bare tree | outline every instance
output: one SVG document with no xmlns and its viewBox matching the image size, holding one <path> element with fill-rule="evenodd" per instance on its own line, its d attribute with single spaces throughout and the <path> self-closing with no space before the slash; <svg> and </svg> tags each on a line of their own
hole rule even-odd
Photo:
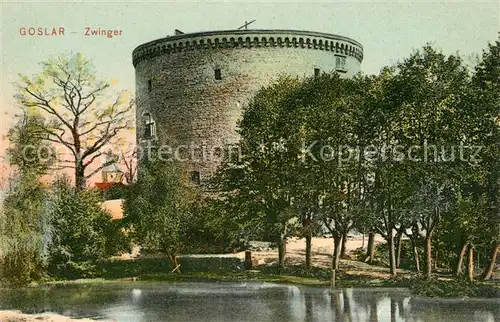
<svg viewBox="0 0 500 322">
<path fill-rule="evenodd" d="M 124 152 L 123 150 L 121 156 L 121 161 L 125 167 L 125 171 L 124 176 L 127 183 L 128 184 L 132 184 L 136 178 L 137 172 L 137 158 L 138 156 L 137 149 L 132 149 L 128 151 Z"/>
<path fill-rule="evenodd" d="M 103 154 L 102 150 L 106 146 L 113 145 L 121 131 L 131 127 L 131 113 L 133 105 L 133 100 L 127 91 L 114 92 L 108 91 L 112 82 L 97 81 L 91 62 L 81 54 L 61 55 L 41 63 L 42 71 L 30 78 L 22 75 L 17 87 L 16 99 L 22 108 L 34 108 L 39 110 L 48 121 L 43 127 L 44 139 L 61 145 L 70 151 L 70 158 L 65 158 L 58 160 L 64 168 L 73 168 L 76 188 L 80 190 L 86 187 L 86 181 L 104 167 L 105 163 L 89 172 L 90 165 Z"/>
</svg>

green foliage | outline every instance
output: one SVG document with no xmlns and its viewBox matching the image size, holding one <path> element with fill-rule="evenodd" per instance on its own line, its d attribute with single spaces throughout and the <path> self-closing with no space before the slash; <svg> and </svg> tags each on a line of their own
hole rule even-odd
<svg viewBox="0 0 500 322">
<path fill-rule="evenodd" d="M 241 232 L 238 220 L 226 207 L 224 203 L 216 199 L 205 198 L 201 200 L 197 200 L 189 214 L 188 225 L 186 232 L 189 242 L 186 246 L 186 251 L 190 253 L 200 254 L 213 253 L 222 253 L 239 251 L 243 250 L 245 244 L 244 242 L 245 238 L 239 233 Z"/>
<path fill-rule="evenodd" d="M 10 189 L 1 207 L 0 218 L 0 277 L 13 284 L 26 284 L 39 279 L 45 275 L 48 242 L 50 238 L 50 228 L 47 221 L 48 215 L 45 203 L 48 193 L 39 182 L 39 177 L 47 172 L 53 158 L 50 152 L 50 145 L 44 143 L 38 129 L 44 124 L 44 119 L 36 114 L 27 111 L 18 118 L 17 123 L 9 130 L 8 137 L 11 144 L 8 150 L 9 162 L 18 173 L 9 181 Z"/>
<path fill-rule="evenodd" d="M 333 73 L 303 80 L 284 76 L 258 92 L 245 110 L 239 126 L 241 159 L 226 160 L 215 179 L 213 190 L 202 199 L 196 188 L 186 183 L 185 170 L 179 163 L 150 160 L 143 164 L 138 181 L 130 187 L 108 191 L 105 198 L 125 197 L 125 219 L 131 238 L 148 250 L 165 253 L 172 258 L 186 252 L 206 253 L 235 250 L 242 241 L 257 238 L 279 243 L 292 235 L 312 236 L 325 228 L 337 238 L 353 227 L 366 232 L 379 232 L 389 243 L 378 246 L 379 262 L 389 266 L 395 276 L 393 232 L 405 233 L 417 244 L 420 257 L 425 257 L 430 264 L 439 253 L 439 264 L 451 270 L 464 243 L 472 244 L 476 253 L 485 253 L 500 241 L 500 116 L 498 106 L 500 98 L 500 42 L 496 41 L 484 51 L 482 60 L 472 72 L 467 69 L 458 55 L 445 55 L 428 46 L 414 52 L 399 63 L 372 77 L 359 76 L 346 80 Z M 51 272 L 74 275 L 93 270 L 96 263 L 121 250 L 123 232 L 98 205 L 101 200 L 95 191 L 75 192 L 65 184 L 58 184 L 49 199 L 38 185 L 37 176 L 48 168 L 49 163 L 26 162 L 20 157 L 23 146 L 30 144 L 41 145 L 46 138 L 37 134 L 39 128 L 54 141 L 54 129 L 64 129 L 64 118 L 52 120 L 50 124 L 38 116 L 30 116 L 10 132 L 11 140 L 17 144 L 10 152 L 12 162 L 20 168 L 20 182 L 8 198 L 2 216 L 2 245 L 8 274 L 20 274 L 13 279 L 25 282 L 34 279 L 45 263 L 37 254 L 48 253 Z M 19 99 L 26 106 L 35 107 L 36 103 L 29 90 L 57 100 L 64 90 L 47 82 L 47 78 L 61 83 L 60 66 L 86 66 L 82 57 L 76 56 L 71 58 L 59 58 L 44 65 L 44 74 L 32 79 L 22 78 Z M 416 280 L 416 292 L 442 296 L 479 293 L 480 286 L 459 281 L 444 285 L 440 280 L 431 285 Z M 120 97 L 116 103 L 102 109 L 94 116 L 106 124 L 116 112 L 125 121 L 125 101 Z M 477 160 L 463 160 L 457 150 L 452 160 L 449 150 L 461 146 L 481 146 Z M 412 243 L 402 242 L 401 268 L 414 269 Z M 109 85 L 94 82 L 89 69 L 84 68 L 85 89 L 104 90 Z M 104 140 L 94 135 L 87 142 L 99 142 L 80 151 L 87 157 L 95 156 Z M 288 268 L 292 274 L 319 274 L 318 278 L 330 278 L 322 272 Z M 337 153 L 345 146 L 361 149 L 357 151 L 341 150 L 352 157 L 345 160 Z M 369 147 L 377 155 L 370 159 L 363 149 Z M 85 177 L 81 161 L 76 159 L 81 178 Z M 45 213 L 49 213 L 52 230 L 47 228 Z M 404 147 L 404 156 L 393 149 L 398 145 Z M 46 111 L 55 111 L 56 106 L 42 105 Z M 430 152 L 422 149 L 426 145 L 438 147 Z M 87 130 L 93 131 L 93 123 L 87 120 Z M 79 110 L 74 102 L 67 107 Z M 481 258 L 480 267 L 486 266 L 486 261 Z M 218 269 L 216 263 L 206 269 Z"/>
<path fill-rule="evenodd" d="M 410 284 L 410 289 L 413 294 L 426 297 L 454 298 L 467 297 L 496 298 L 500 297 L 500 289 L 498 286 L 464 280 L 441 280 L 434 278 L 426 280 L 416 279 Z"/>
<path fill-rule="evenodd" d="M 91 276 L 96 262 L 129 250 L 129 244 L 124 231 L 119 222 L 113 220 L 110 214 L 101 208 L 102 198 L 99 191 L 91 189 L 78 191 L 71 187 L 67 179 L 63 178 L 55 182 L 50 202 L 52 234 L 52 243 L 49 249 L 49 272 L 56 276 L 70 277 Z"/>
<path fill-rule="evenodd" d="M 252 223 L 248 228 L 270 237 L 272 241 L 278 242 L 283 238 L 297 233 L 306 235 L 318 233 L 320 225 L 328 219 L 337 219 L 329 225 L 340 233 L 351 228 L 353 211 L 345 211 L 342 205 L 348 198 L 343 181 L 356 176 L 350 165 L 345 164 L 340 166 L 333 160 L 326 161 L 320 157 L 322 145 L 328 145 L 334 149 L 346 144 L 355 145 L 352 133 L 353 121 L 360 95 L 366 88 L 366 80 L 361 78 L 355 81 L 339 78 L 338 74 L 324 74 L 319 77 L 307 79 L 300 83 L 297 79 L 284 77 L 259 91 L 246 110 L 240 125 L 242 156 L 241 160 L 228 162 L 219 174 L 219 189 L 224 191 L 228 207 L 235 208 L 233 213 L 240 214 L 242 219 Z M 303 150 L 312 144 L 311 150 Z"/>
<path fill-rule="evenodd" d="M 128 185 L 120 184 L 115 184 L 110 187 L 110 188 L 103 192 L 103 198 L 106 200 L 124 199 L 127 195 L 127 190 L 129 187 Z"/>
<path fill-rule="evenodd" d="M 415 266 L 413 249 L 410 240 L 401 240 L 401 252 L 400 263 L 399 268 L 409 270 L 415 271 L 416 267 Z M 382 243 L 377 245 L 376 244 L 376 249 L 377 257 L 374 264 L 389 267 L 389 247 L 387 243 Z M 423 258 L 424 250 L 423 245 L 419 244 L 417 246 L 417 251 L 419 255 L 419 258 Z"/>
<path fill-rule="evenodd" d="M 484 217 L 485 226 L 489 228 L 485 231 L 489 238 L 500 245 L 500 171 L 497 170 L 500 168 L 500 110 L 499 106 L 500 96 L 500 42 L 498 39 L 495 43 L 489 44 L 488 48 L 483 53 L 482 60 L 477 67 L 473 78 L 474 90 L 472 96 L 472 104 L 474 111 L 470 113 L 470 123 L 475 125 L 471 130 L 477 142 L 483 147 L 481 151 L 482 166 L 480 172 L 483 176 L 483 183 L 487 206 L 488 210 Z"/>
<path fill-rule="evenodd" d="M 151 251 L 164 253 L 173 256 L 180 254 L 186 249 L 190 242 L 187 232 L 190 228 L 190 221 L 195 200 L 195 196 L 191 188 L 185 184 L 181 166 L 173 161 L 166 162 L 155 159 L 149 160 L 144 164 L 137 182 L 130 187 L 124 204 L 125 220 L 130 226 L 132 236 L 138 244 Z"/>
<path fill-rule="evenodd" d="M 45 136 L 43 132 L 43 127 L 46 126 L 46 120 L 34 110 L 28 108 L 19 116 L 17 122 L 9 131 L 7 136 L 10 142 L 10 146 L 7 151 L 10 165 L 15 167 L 20 173 L 24 173 L 28 172 L 34 175 L 39 176 L 44 174 L 48 171 L 55 159 L 54 151 L 52 150 L 52 146 L 45 141 Z"/>
<path fill-rule="evenodd" d="M 43 277 L 45 273 L 47 255 L 47 245 L 50 228 L 47 224 L 47 212 L 44 203 L 47 193 L 39 184 L 36 176 L 26 174 L 19 177 L 15 188 L 9 193 L 4 201 L 2 212 L 0 216 L 0 266 L 2 267 L 1 278 L 5 278 L 9 283 L 18 285 L 30 283 Z"/>
<path fill-rule="evenodd" d="M 245 111 L 240 125 L 242 160 L 227 162 L 221 169 L 217 182 L 228 208 L 238 217 L 239 227 L 272 236 L 271 240 L 278 241 L 292 234 L 311 235 L 326 227 L 337 239 L 354 226 L 364 232 L 378 232 L 390 243 L 388 258 L 392 274 L 396 275 L 393 236 L 395 230 L 404 233 L 412 229 L 411 239 L 418 243 L 428 278 L 435 250 L 449 267 L 464 238 L 483 251 L 499 240 L 500 176 L 498 170 L 500 157 L 499 114 L 498 56 L 500 41 L 490 45 L 473 74 L 458 55 L 445 55 L 428 45 L 373 77 L 357 76 L 351 79 L 342 79 L 335 73 L 302 80 L 284 77 L 259 91 Z M 404 242 L 402 267 L 413 268 L 413 250 Z M 474 158 L 474 152 L 466 148 L 472 146 L 482 146 L 482 152 Z M 475 184 L 480 187 L 472 196 L 467 190 Z M 339 151 L 350 154 L 350 158 L 343 160 Z M 421 252 L 424 245 L 429 251 Z"/>
<path fill-rule="evenodd" d="M 229 252 L 241 249 L 242 244 L 237 221 L 232 215 L 230 210 L 215 196 L 202 195 L 195 186 L 187 185 L 186 174 L 182 165 L 174 161 L 162 161 L 156 158 L 143 163 L 138 181 L 127 188 L 124 206 L 125 216 L 124 220 L 130 228 L 131 234 L 136 242 L 149 251 L 167 254 L 173 259 L 178 255 L 185 253 L 214 253 Z"/>
<path fill-rule="evenodd" d="M 300 84 L 299 80 L 292 78 L 284 77 L 264 88 L 257 93 L 246 110 L 240 124 L 240 144 L 242 155 L 239 160 L 229 160 L 221 169 L 216 180 L 217 189 L 222 192 L 222 198 L 233 216 L 238 216 L 241 225 L 237 228 L 243 238 L 248 239 L 254 236 L 266 236 L 273 241 L 277 242 L 294 232 L 294 226 L 291 219 L 297 216 L 291 205 L 290 176 L 286 171 L 293 170 L 286 166 L 287 159 L 278 153 L 273 147 L 273 143 L 277 143 L 284 135 L 280 132 L 284 128 L 276 126 L 282 115 L 282 107 L 285 101 L 289 100 Z"/>
<path fill-rule="evenodd" d="M 244 270 L 243 262 L 240 258 L 232 257 L 222 257 L 218 256 L 210 257 L 189 257 L 183 256 L 178 260 L 181 265 L 183 273 L 196 272 L 215 272 L 213 273 L 222 272 L 236 272 Z"/>
<path fill-rule="evenodd" d="M 110 259 L 101 261 L 97 263 L 97 276 L 106 279 L 116 279 L 138 277 L 148 274 L 169 273 L 173 270 L 172 263 L 166 257 L 143 257 L 125 261 L 118 259 Z"/>
<path fill-rule="evenodd" d="M 330 269 L 318 267 L 312 267 L 309 271 L 302 263 L 297 265 L 287 265 L 281 268 L 276 265 L 265 266 L 259 267 L 260 272 L 264 274 L 274 274 L 279 275 L 279 274 L 303 277 L 318 278 L 316 279 L 327 281 L 331 280 L 332 273 Z"/>
</svg>

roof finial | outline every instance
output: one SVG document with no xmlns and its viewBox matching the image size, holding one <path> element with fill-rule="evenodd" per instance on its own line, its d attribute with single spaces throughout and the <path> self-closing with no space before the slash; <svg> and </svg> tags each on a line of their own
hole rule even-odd
<svg viewBox="0 0 500 322">
<path fill-rule="evenodd" d="M 245 21 L 245 24 L 242 26 L 237 29 L 239 30 L 243 28 L 247 29 L 249 28 L 247 28 L 248 26 L 249 25 L 256 21 L 257 20 L 253 20 L 249 22 Z"/>
</svg>

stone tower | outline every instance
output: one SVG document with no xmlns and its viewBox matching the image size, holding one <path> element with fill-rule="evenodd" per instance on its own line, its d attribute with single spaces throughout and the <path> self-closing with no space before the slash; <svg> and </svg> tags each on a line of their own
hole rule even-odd
<svg viewBox="0 0 500 322">
<path fill-rule="evenodd" d="M 282 75 L 305 77 L 324 72 L 336 71 L 344 77 L 350 77 L 359 72 L 363 56 L 363 46 L 350 38 L 332 34 L 291 30 L 228 30 L 184 34 L 180 33 L 140 45 L 133 52 L 133 63 L 136 75 L 137 125 L 137 143 L 142 146 L 152 144 L 165 147 L 165 151 L 186 161 L 192 181 L 199 181 L 213 173 L 221 160 L 209 156 L 225 144 L 237 142 L 236 124 L 244 108 L 259 89 Z"/>
</svg>

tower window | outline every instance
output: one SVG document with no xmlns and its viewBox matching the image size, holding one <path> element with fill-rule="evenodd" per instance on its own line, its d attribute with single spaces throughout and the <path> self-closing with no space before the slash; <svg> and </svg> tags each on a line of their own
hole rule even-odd
<svg viewBox="0 0 500 322">
<path fill-rule="evenodd" d="M 221 80 L 222 78 L 221 73 L 221 69 L 216 69 L 215 68 L 214 73 L 215 80 Z"/>
<path fill-rule="evenodd" d="M 336 69 L 339 70 L 345 70 L 346 61 L 346 57 L 340 56 L 336 56 Z"/>
<path fill-rule="evenodd" d="M 201 181 L 200 171 L 192 171 L 190 174 L 190 181 L 195 184 L 198 185 L 200 185 Z"/>
<path fill-rule="evenodd" d="M 151 92 L 152 88 L 152 81 L 150 80 L 148 80 L 148 91 Z"/>
<path fill-rule="evenodd" d="M 153 119 L 149 113 L 146 113 L 143 115 L 144 119 L 144 138 L 149 139 L 153 138 L 156 134 L 155 123 Z"/>
<path fill-rule="evenodd" d="M 320 69 L 318 68 L 314 68 L 314 76 L 316 77 L 320 76 Z"/>
</svg>

